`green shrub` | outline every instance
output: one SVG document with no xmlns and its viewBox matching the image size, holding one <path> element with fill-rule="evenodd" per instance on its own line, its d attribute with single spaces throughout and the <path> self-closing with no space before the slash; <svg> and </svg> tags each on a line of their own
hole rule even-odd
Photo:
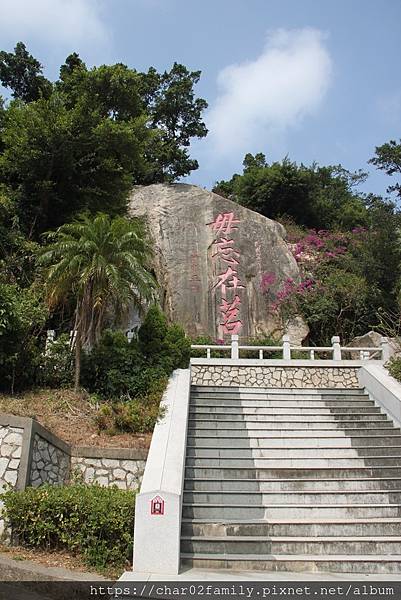
<svg viewBox="0 0 401 600">
<path fill-rule="evenodd" d="M 389 372 L 393 377 L 399 381 L 401 381 L 401 357 L 397 356 L 393 357 L 392 357 L 386 366 L 387 367 Z"/>
<path fill-rule="evenodd" d="M 160 415 L 159 405 L 169 377 L 174 369 L 188 367 L 190 352 L 190 342 L 180 325 L 168 325 L 166 318 L 159 308 L 151 306 L 139 331 L 137 338 L 129 343 L 126 336 L 120 331 L 107 330 L 103 334 L 99 342 L 90 353 L 83 354 L 81 382 L 90 392 L 109 404 L 101 406 L 96 417 L 97 429 L 113 433 L 120 431 L 138 433 L 151 432 Z"/>
<path fill-rule="evenodd" d="M 5 520 L 12 527 L 12 531 L 19 544 L 31 547 L 50 549 L 63 549 L 81 554 L 88 565 L 98 568 L 122 566 L 131 553 L 134 527 L 135 492 L 122 490 L 115 487 L 107 488 L 96 485 L 77 484 L 62 487 L 46 485 L 36 488 L 28 488 L 23 491 L 9 490 L 2 495 L 5 508 Z"/>
<path fill-rule="evenodd" d="M 91 352 L 84 355 L 82 363 L 82 383 L 91 393 L 95 393 L 105 400 L 128 400 L 151 393 L 154 385 L 159 386 L 158 382 L 167 378 L 175 368 L 187 368 L 189 362 L 190 352 L 190 341 L 180 326 L 176 325 L 169 326 L 165 317 L 158 307 L 151 307 L 148 312 L 143 323 L 138 332 L 138 339 L 129 343 L 126 336 L 122 332 L 106 330 L 98 343 Z"/>
<path fill-rule="evenodd" d="M 147 364 L 159 367 L 168 375 L 175 369 L 180 368 L 186 368 L 189 362 L 191 349 L 190 350 L 191 342 L 186 336 L 182 327 L 176 324 L 168 325 L 166 317 L 160 309 L 156 306 L 152 306 L 148 311 L 143 323 L 139 329 L 138 334 L 138 347 Z"/>
<path fill-rule="evenodd" d="M 36 376 L 41 358 L 41 347 L 44 340 L 42 335 L 47 315 L 47 310 L 43 303 L 38 290 L 34 288 L 22 288 L 17 285 L 0 283 L 0 390 L 15 392 L 32 386 L 32 382 L 36 382 Z"/>
<path fill-rule="evenodd" d="M 164 414 L 160 407 L 160 402 L 167 383 L 167 378 L 154 380 L 150 386 L 147 394 L 137 398 L 119 401 L 111 403 L 104 403 L 100 406 L 97 414 L 95 418 L 96 424 L 99 432 L 105 431 L 111 435 L 120 431 L 132 433 L 145 433 L 153 431 L 155 424 Z"/>
</svg>

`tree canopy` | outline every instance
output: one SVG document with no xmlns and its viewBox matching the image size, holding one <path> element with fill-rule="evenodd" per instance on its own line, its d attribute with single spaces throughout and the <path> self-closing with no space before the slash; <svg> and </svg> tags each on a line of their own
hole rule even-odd
<svg viewBox="0 0 401 600">
<path fill-rule="evenodd" d="M 264 154 L 259 153 L 254 156 L 250 154 L 246 155 L 243 162 L 243 174 L 234 174 L 230 181 L 218 181 L 214 188 L 215 192 L 232 199 L 247 207 L 273 219 L 285 216 L 293 218 L 299 225 L 321 229 L 335 227 L 348 228 L 367 223 L 367 213 L 364 201 L 354 190 L 355 186 L 367 177 L 364 172 L 350 173 L 340 165 L 321 167 L 314 163 L 310 166 L 298 165 L 286 158 L 281 161 L 268 164 Z"/>
<path fill-rule="evenodd" d="M 385 172 L 391 176 L 396 175 L 401 176 L 401 138 L 399 142 L 392 140 L 380 146 L 376 147 L 375 151 L 375 155 L 369 162 Z M 396 182 L 395 184 L 388 187 L 388 192 L 396 192 L 399 198 L 401 198 L 401 182 Z"/>
<path fill-rule="evenodd" d="M 22 43 L 18 43 L 13 53 L 0 52 L 0 82 L 12 91 L 13 100 L 0 109 L 0 183 L 6 186 L 10 197 L 15 203 L 21 226 L 29 236 L 37 239 L 42 232 L 60 225 L 84 209 L 94 213 L 107 209 L 112 215 L 124 213 L 129 190 L 133 185 L 174 181 L 198 168 L 198 162 L 189 155 L 191 138 L 205 136 L 207 132 L 201 115 L 207 106 L 205 100 L 195 97 L 194 88 L 200 79 L 200 71 L 190 71 L 183 65 L 175 63 L 170 70 L 160 74 L 152 67 L 145 74 L 122 64 L 104 65 L 88 69 L 77 53 L 70 54 L 60 69 L 60 78 L 53 84 L 43 77 L 41 64 L 30 55 Z"/>
</svg>

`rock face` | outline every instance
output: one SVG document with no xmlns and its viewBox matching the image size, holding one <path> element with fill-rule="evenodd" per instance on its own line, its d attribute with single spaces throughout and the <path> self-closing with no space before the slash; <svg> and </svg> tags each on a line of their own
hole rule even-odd
<svg viewBox="0 0 401 600">
<path fill-rule="evenodd" d="M 272 309 L 277 293 L 288 278 L 299 281 L 299 269 L 284 240 L 285 230 L 281 225 L 233 202 L 196 186 L 184 184 L 162 184 L 134 188 L 130 199 L 129 214 L 133 217 L 145 217 L 155 249 L 154 267 L 162 292 L 162 306 L 171 320 L 182 324 L 188 334 L 194 336 L 209 335 L 216 339 L 228 339 L 231 334 L 239 334 L 241 338 L 283 333 L 283 326 L 280 316 Z M 298 344 L 309 333 L 306 325 L 297 317 L 292 328 L 287 329 L 293 343 Z"/>
<path fill-rule="evenodd" d="M 357 347 L 376 348 L 381 346 L 382 335 L 379 333 L 374 331 L 370 331 L 363 335 L 355 337 L 347 346 L 350 347 Z M 399 351 L 399 345 L 396 339 L 392 338 L 387 338 L 390 345 L 390 355 L 397 354 Z M 360 353 L 358 351 L 354 352 L 346 353 L 346 357 L 357 361 L 360 357 Z"/>
</svg>

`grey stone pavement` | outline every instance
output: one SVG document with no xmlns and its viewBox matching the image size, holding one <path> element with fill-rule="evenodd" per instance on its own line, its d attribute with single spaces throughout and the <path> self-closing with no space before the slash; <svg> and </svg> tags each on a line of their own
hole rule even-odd
<svg viewBox="0 0 401 600">
<path fill-rule="evenodd" d="M 401 574 L 371 574 L 367 575 L 355 573 L 348 573 L 296 572 L 243 571 L 217 570 L 204 570 L 189 568 L 181 571 L 178 575 L 163 575 L 152 573 L 140 573 L 128 571 L 123 574 L 119 581 L 173 581 L 181 582 L 188 581 L 361 581 L 401 581 Z"/>
</svg>

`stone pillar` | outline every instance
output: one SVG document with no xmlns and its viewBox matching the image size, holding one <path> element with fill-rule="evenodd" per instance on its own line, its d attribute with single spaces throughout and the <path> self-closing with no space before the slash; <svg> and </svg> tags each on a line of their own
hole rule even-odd
<svg viewBox="0 0 401 600">
<path fill-rule="evenodd" d="M 333 349 L 333 360 L 342 360 L 341 351 L 340 341 L 340 337 L 338 336 L 332 336 L 331 341 Z"/>
<path fill-rule="evenodd" d="M 283 335 L 282 339 L 283 345 L 283 359 L 286 360 L 291 360 L 291 353 L 290 336 L 286 334 L 287 335 Z"/>
<path fill-rule="evenodd" d="M 231 359 L 236 360 L 239 358 L 239 350 L 238 345 L 239 347 L 239 341 L 238 343 L 239 336 L 237 335 L 232 335 L 231 338 Z"/>
<path fill-rule="evenodd" d="M 389 342 L 387 337 L 382 337 L 380 342 L 382 350 L 382 354 L 381 358 L 385 364 L 390 358 L 391 356 L 391 350 Z"/>
</svg>

